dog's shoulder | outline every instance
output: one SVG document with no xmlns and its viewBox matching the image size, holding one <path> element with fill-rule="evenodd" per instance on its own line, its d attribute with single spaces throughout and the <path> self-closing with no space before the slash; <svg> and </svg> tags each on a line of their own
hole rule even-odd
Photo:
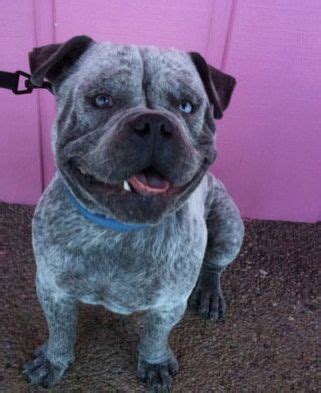
<svg viewBox="0 0 321 393">
<path fill-rule="evenodd" d="M 33 230 L 36 230 L 39 226 L 42 227 L 42 226 L 55 223 L 57 230 L 59 226 L 59 217 L 64 218 L 61 221 L 65 222 L 66 216 L 62 217 L 62 213 L 67 202 L 67 197 L 63 190 L 63 184 L 61 179 L 57 172 L 41 196 L 37 205 L 33 216 L 32 225 Z"/>
<path fill-rule="evenodd" d="M 205 211 L 207 216 L 212 207 L 227 199 L 230 199 L 230 197 L 223 182 L 216 177 L 213 173 L 207 172 L 206 176 L 204 177 L 205 181 L 203 195 L 204 195 Z"/>
</svg>

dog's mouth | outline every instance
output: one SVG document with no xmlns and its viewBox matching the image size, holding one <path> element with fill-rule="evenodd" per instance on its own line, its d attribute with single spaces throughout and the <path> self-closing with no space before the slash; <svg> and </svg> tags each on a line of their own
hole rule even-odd
<svg viewBox="0 0 321 393">
<path fill-rule="evenodd" d="M 131 177 L 128 181 L 129 188 L 140 194 L 147 195 L 154 195 L 166 193 L 168 191 L 172 188 L 170 182 L 167 180 L 152 167 L 150 167 Z"/>
<path fill-rule="evenodd" d="M 161 174 L 153 167 L 149 166 L 140 172 L 121 182 L 117 183 L 109 183 L 98 180 L 95 176 L 88 173 L 79 167 L 76 167 L 75 176 L 76 174 L 77 179 L 84 188 L 91 193 L 116 193 L 124 195 L 129 193 L 147 196 L 161 195 L 166 196 L 175 194 L 180 192 L 184 186 L 178 187 L 173 186 L 170 181 Z"/>
<path fill-rule="evenodd" d="M 161 174 L 155 167 L 149 166 L 134 173 L 123 174 L 119 180 L 108 180 L 102 177 L 98 173 L 94 175 L 86 168 L 72 160 L 69 163 L 69 170 L 65 172 L 60 170 L 62 175 L 69 180 L 68 183 L 73 192 L 78 199 L 91 210 L 104 215 L 111 215 L 117 219 L 125 222 L 140 223 L 156 223 L 167 213 L 174 211 L 180 203 L 184 201 L 201 180 L 209 165 L 209 161 L 206 156 L 202 163 L 192 176 L 184 182 L 181 178 L 179 184 L 171 178 L 171 174 L 167 176 L 161 172 Z M 125 180 L 121 180 L 123 176 Z"/>
</svg>

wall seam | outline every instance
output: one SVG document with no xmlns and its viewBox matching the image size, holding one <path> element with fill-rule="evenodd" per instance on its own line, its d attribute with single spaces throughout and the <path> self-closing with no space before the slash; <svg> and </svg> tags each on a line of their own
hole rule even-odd
<svg viewBox="0 0 321 393">
<path fill-rule="evenodd" d="M 207 40 L 205 52 L 204 54 L 206 58 L 208 57 L 209 49 L 210 49 L 211 35 L 213 30 L 214 20 L 214 16 L 215 0 L 212 0 L 212 3 L 210 15 L 209 26 Z"/>
<path fill-rule="evenodd" d="M 40 176 L 41 194 L 44 190 L 44 161 L 43 142 L 42 121 L 41 121 L 40 98 L 40 93 L 37 89 L 36 92 L 36 97 L 37 113 L 38 135 L 39 156 L 40 166 Z M 37 10 L 36 2 L 37 4 L 37 0 L 33 0 L 33 8 L 34 30 L 34 44 L 36 48 L 38 45 L 38 30 L 37 13 L 36 8 Z"/>
<path fill-rule="evenodd" d="M 238 0 L 232 0 L 232 3 L 229 17 L 228 22 L 228 28 L 225 41 L 222 57 L 221 64 L 221 70 L 224 71 L 226 67 L 229 52 L 231 43 L 232 36 L 235 20 L 238 3 Z"/>
<path fill-rule="evenodd" d="M 57 18 L 57 14 L 56 1 L 54 0 L 52 0 L 52 12 L 53 18 L 52 25 L 52 29 L 53 43 L 56 43 L 56 36 Z"/>
</svg>

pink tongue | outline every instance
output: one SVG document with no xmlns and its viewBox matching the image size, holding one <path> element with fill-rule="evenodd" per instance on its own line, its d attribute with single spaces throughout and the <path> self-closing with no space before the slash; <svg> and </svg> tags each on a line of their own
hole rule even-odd
<svg viewBox="0 0 321 393">
<path fill-rule="evenodd" d="M 137 192 L 144 194 L 158 194 L 166 192 L 169 189 L 170 185 L 168 181 L 162 178 L 156 174 L 146 173 L 140 173 L 130 178 L 129 182 Z"/>
</svg>

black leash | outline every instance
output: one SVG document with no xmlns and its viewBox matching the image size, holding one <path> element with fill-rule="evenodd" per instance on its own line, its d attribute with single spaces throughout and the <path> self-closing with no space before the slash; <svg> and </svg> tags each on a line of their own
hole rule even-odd
<svg viewBox="0 0 321 393">
<path fill-rule="evenodd" d="M 51 83 L 46 81 L 40 86 L 36 86 L 31 83 L 30 79 L 31 75 L 22 71 L 17 71 L 13 73 L 2 71 L 0 71 L 0 88 L 5 88 L 11 90 L 14 94 L 19 95 L 24 94 L 28 94 L 32 93 L 33 89 L 37 88 L 46 89 L 52 93 L 53 93 L 52 87 Z M 21 76 L 26 78 L 24 82 L 25 89 L 19 90 L 19 82 Z"/>
</svg>

